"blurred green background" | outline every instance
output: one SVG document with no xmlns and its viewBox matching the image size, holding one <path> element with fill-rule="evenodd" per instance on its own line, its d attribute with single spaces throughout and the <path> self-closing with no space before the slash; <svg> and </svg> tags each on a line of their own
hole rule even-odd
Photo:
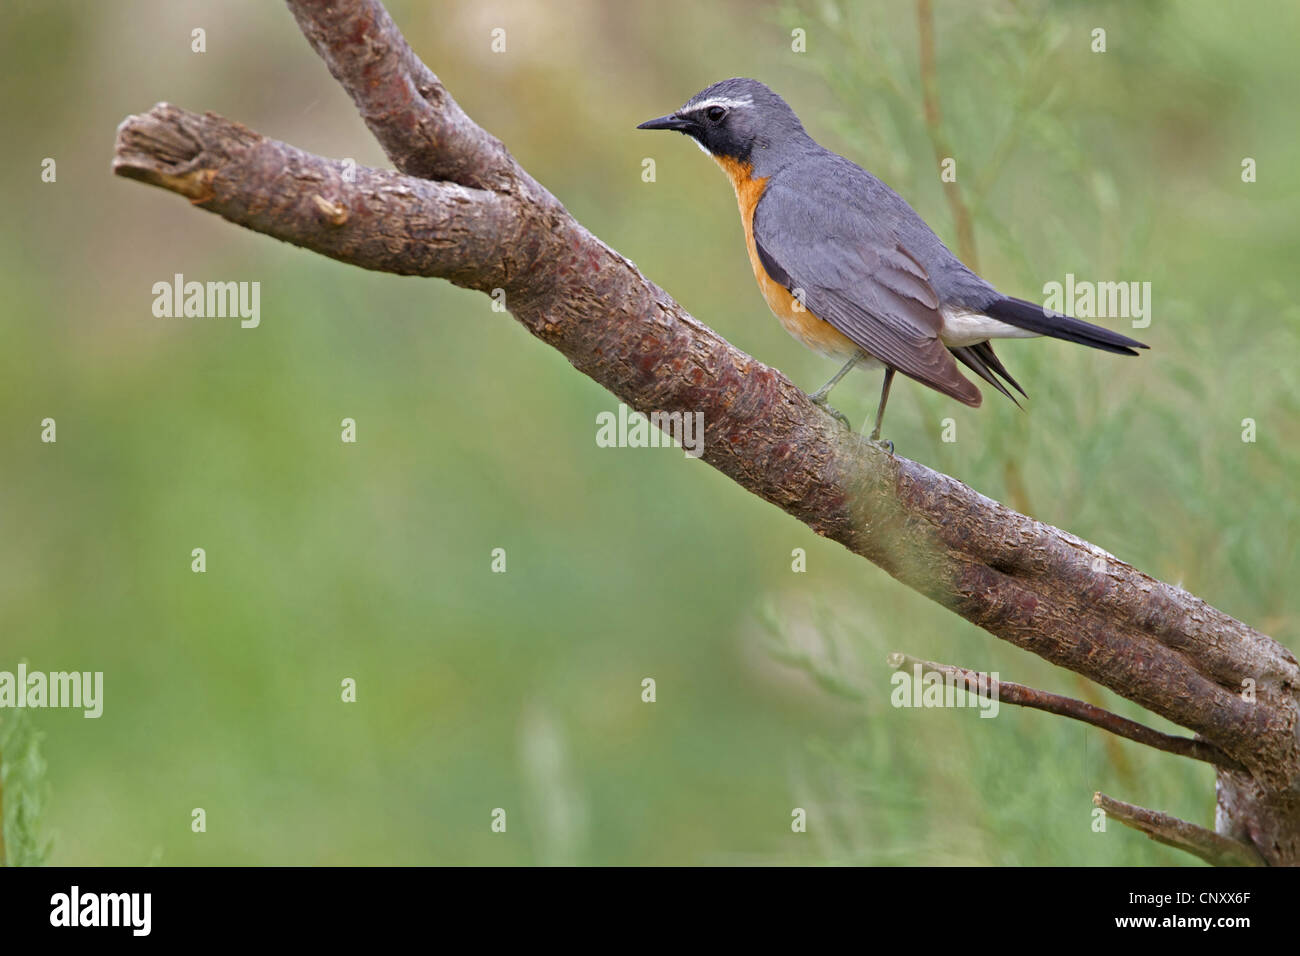
<svg viewBox="0 0 1300 956">
<path fill-rule="evenodd" d="M 103 670 L 105 713 L 32 712 L 48 764 L 43 828 L 55 864 L 621 863 L 1188 864 L 1190 859 L 1120 827 L 1091 831 L 1093 790 L 1212 825 L 1213 771 L 1038 712 L 892 709 L 885 655 L 896 649 L 1088 699 L 1171 730 L 1156 718 L 959 620 L 677 450 L 596 448 L 595 416 L 618 402 L 480 297 L 440 282 L 366 273 L 234 227 L 170 194 L 110 176 L 114 127 L 160 100 L 222 114 L 315 153 L 387 165 L 354 110 L 279 3 L 10 2 L 0 102 L 6 135 L 0 360 L 0 669 Z M 1153 283 L 1152 351 L 1130 361 L 1054 341 L 1011 342 L 999 352 L 1032 397 L 1023 413 L 987 388 L 984 408 L 972 411 L 907 381 L 895 388 L 887 428 L 899 451 L 1091 541 L 1296 647 L 1299 217 L 1295 3 L 938 3 L 934 11 L 943 127 L 974 222 L 981 272 L 1006 292 L 1034 299 L 1063 276 Z M 729 185 L 686 140 L 633 129 L 732 74 L 759 77 L 787 97 L 814 136 L 885 178 L 953 245 L 956 233 L 921 111 L 917 17 L 912 3 L 393 3 L 388 6 L 413 46 L 464 106 L 582 221 L 708 325 L 811 390 L 835 369 L 788 338 L 755 290 Z M 261 324 L 153 317 L 151 285 L 180 273 L 193 280 L 261 281 Z M 874 409 L 878 380 L 858 375 L 836 390 L 836 404 L 858 423 Z M 44 417 L 57 419 L 58 444 L 39 442 Z M 358 443 L 340 443 L 342 418 L 357 420 Z M 792 808 L 808 810 L 808 833 L 791 833 Z M 507 52 L 489 52 L 492 28 L 506 28 Z M 192 28 L 207 30 L 207 53 L 190 52 Z M 345 677 L 357 679 L 358 703 L 339 701 Z M 191 833 L 192 808 L 207 810 L 207 833 Z M 641 702 L 642 678 L 656 678 L 658 702 Z M 207 573 L 190 572 L 194 547 L 207 549 Z M 1093 28 L 1107 29 L 1107 53 L 1091 53 Z M 1258 161 L 1258 182 L 1242 183 L 1242 158 Z M 496 547 L 507 549 L 508 573 L 490 573 Z M 807 549 L 807 573 L 791 572 L 792 549 Z M 490 832 L 495 807 L 508 811 L 507 833 Z M 57 183 L 40 181 L 43 158 L 57 160 Z M 940 441 L 942 419 L 956 420 L 957 442 Z M 1258 441 L 1242 442 L 1242 419 L 1257 422 Z M 806 30 L 806 53 L 791 51 L 793 29 Z"/>
</svg>

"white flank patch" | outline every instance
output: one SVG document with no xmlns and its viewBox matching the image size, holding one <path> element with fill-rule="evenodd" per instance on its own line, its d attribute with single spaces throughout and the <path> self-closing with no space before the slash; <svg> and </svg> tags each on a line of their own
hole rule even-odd
<svg viewBox="0 0 1300 956">
<path fill-rule="evenodd" d="M 1038 337 L 1038 333 L 1016 327 L 982 314 L 945 307 L 941 311 L 944 323 L 941 339 L 945 345 L 959 347 L 972 345 L 990 339 Z"/>
</svg>

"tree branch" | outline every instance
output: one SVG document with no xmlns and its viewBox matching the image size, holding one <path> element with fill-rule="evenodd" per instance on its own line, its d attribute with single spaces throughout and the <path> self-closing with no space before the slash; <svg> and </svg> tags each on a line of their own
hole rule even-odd
<svg viewBox="0 0 1300 956">
<path fill-rule="evenodd" d="M 886 451 L 841 427 L 783 375 L 739 351 L 690 315 L 625 259 L 589 233 L 519 167 L 500 142 L 476 126 L 408 47 L 377 0 L 288 0 L 303 31 L 350 94 L 394 163 L 412 176 L 359 168 L 349 183 L 340 164 L 307 154 L 213 115 L 200 116 L 163 105 L 120 126 L 114 171 L 188 196 L 194 204 L 239 224 L 365 268 L 446 278 L 469 289 L 504 290 L 507 308 L 531 333 L 561 351 L 575 367 L 638 410 L 704 414 L 704 460 L 749 490 L 879 566 L 897 579 L 995 635 L 1096 681 L 1206 738 L 1247 770 L 1219 776 L 1246 804 L 1270 807 L 1250 838 L 1267 845 L 1269 858 L 1300 860 L 1300 820 L 1298 722 L 1300 666 L 1286 648 L 1179 588 L 1157 581 L 1090 544 L 984 497 L 956 480 Z M 1254 700 L 1241 696 L 1244 681 L 1254 681 Z"/>
<path fill-rule="evenodd" d="M 925 661 L 901 652 L 893 652 L 887 659 L 888 665 L 896 670 L 908 670 L 919 667 L 922 674 L 933 673 L 955 680 L 960 688 L 983 697 L 995 699 L 1003 703 L 1035 709 L 1087 723 L 1116 735 L 1156 749 L 1238 771 L 1246 769 L 1209 742 L 1165 734 L 1086 702 L 994 678 L 990 675 L 953 665 Z"/>
<path fill-rule="evenodd" d="M 519 194 L 536 202 L 544 196 L 556 207 L 560 205 L 519 166 L 500 141 L 473 123 L 449 94 L 438 78 L 413 52 L 381 3 L 340 0 L 288 0 L 288 6 L 304 35 L 335 78 L 349 94 L 365 122 L 398 170 L 417 178 L 446 180 L 472 187 Z"/>
<path fill-rule="evenodd" d="M 194 204 L 245 227 L 362 268 L 399 274 L 443 278 L 471 288 L 489 290 L 506 282 L 510 268 L 524 270 L 533 264 L 519 260 L 512 227 L 518 216 L 513 202 L 497 193 L 326 160 L 259 135 L 241 125 L 212 114 L 200 116 L 163 103 L 144 115 L 130 117 L 120 125 L 113 172 L 180 193 Z"/>
<path fill-rule="evenodd" d="M 1193 854 L 1215 866 L 1260 866 L 1266 863 L 1254 847 L 1163 813 L 1116 800 L 1098 791 L 1093 798 L 1094 805 L 1103 809 L 1107 815 L 1130 827 L 1145 833 L 1153 840 Z"/>
</svg>

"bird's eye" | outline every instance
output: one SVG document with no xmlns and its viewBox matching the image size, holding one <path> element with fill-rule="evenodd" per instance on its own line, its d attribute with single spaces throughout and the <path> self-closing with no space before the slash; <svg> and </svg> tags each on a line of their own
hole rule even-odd
<svg viewBox="0 0 1300 956">
<path fill-rule="evenodd" d="M 716 123 L 721 121 L 727 113 L 726 109 L 720 106 L 711 106 L 706 112 L 708 119 L 712 122 Z"/>
</svg>

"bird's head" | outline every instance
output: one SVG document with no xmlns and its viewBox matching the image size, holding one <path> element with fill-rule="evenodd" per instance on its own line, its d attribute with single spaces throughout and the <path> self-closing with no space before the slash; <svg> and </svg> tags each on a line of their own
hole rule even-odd
<svg viewBox="0 0 1300 956">
<path fill-rule="evenodd" d="M 733 78 L 711 85 L 694 96 L 675 112 L 640 124 L 637 129 L 678 131 L 694 139 L 703 150 L 719 160 L 728 159 L 751 164 L 768 153 L 790 143 L 807 138 L 800 121 L 785 101 L 765 85 L 753 79 Z"/>
</svg>

